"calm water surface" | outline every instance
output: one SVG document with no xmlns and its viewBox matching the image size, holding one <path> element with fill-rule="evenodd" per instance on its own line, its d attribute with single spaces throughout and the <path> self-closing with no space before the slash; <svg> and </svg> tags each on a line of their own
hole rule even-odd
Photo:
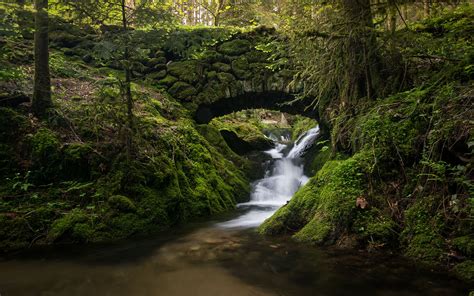
<svg viewBox="0 0 474 296">
<path fill-rule="evenodd" d="M 153 239 L 98 246 L 57 246 L 53 248 L 37 249 L 0 261 L 0 292 L 2 296 L 15 295 L 132 295 L 209 296 L 322 295 L 467 295 L 467 287 L 443 274 L 438 274 L 416 268 L 398 257 L 376 255 L 363 252 L 349 252 L 338 250 L 325 250 L 293 243 L 286 239 L 272 239 L 259 237 L 253 229 L 225 229 L 213 223 L 206 223 L 168 235 Z"/>
</svg>

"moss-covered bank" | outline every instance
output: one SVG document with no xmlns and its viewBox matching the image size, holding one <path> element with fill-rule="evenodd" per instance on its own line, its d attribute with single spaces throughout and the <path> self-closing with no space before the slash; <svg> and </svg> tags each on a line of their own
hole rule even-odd
<svg viewBox="0 0 474 296">
<path fill-rule="evenodd" d="M 473 174 L 473 122 L 474 112 L 472 58 L 472 28 L 467 28 L 465 23 L 472 23 L 474 16 L 472 8 L 464 8 L 440 17 L 428 20 L 418 25 L 418 29 L 426 33 L 416 41 L 418 46 L 425 47 L 436 52 L 440 43 L 447 42 L 455 43 L 457 48 L 464 48 L 468 53 L 462 59 L 439 60 L 434 65 L 418 61 L 411 89 L 374 102 L 365 102 L 349 113 L 328 112 L 323 115 L 331 127 L 331 134 L 326 142 L 322 141 L 312 166 L 316 175 L 294 197 L 291 201 L 260 227 L 260 232 L 266 234 L 290 234 L 297 240 L 317 244 L 361 247 L 370 249 L 387 247 L 400 251 L 409 258 L 428 266 L 442 266 L 450 269 L 464 280 L 472 282 L 474 277 L 472 248 L 474 223 Z M 320 110 L 333 110 L 339 106 L 320 106 Z M 401 32 L 410 41 L 413 37 L 410 32 Z M 414 49 L 409 47 L 404 49 L 411 54 Z M 452 57 L 456 54 L 454 47 Z"/>
</svg>

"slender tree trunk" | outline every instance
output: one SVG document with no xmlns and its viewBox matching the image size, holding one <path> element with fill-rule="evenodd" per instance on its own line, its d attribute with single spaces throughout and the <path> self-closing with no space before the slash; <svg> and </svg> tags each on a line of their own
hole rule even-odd
<svg viewBox="0 0 474 296">
<path fill-rule="evenodd" d="M 431 2 L 430 0 L 424 0 L 424 9 L 425 17 L 429 17 L 430 16 L 430 12 Z"/>
<path fill-rule="evenodd" d="M 45 115 L 47 109 L 52 106 L 51 93 L 51 86 L 49 66 L 48 24 L 48 15 L 47 11 L 48 5 L 48 0 L 35 0 L 35 10 L 36 8 L 35 21 L 34 48 L 35 69 L 34 78 L 34 88 L 32 102 L 32 111 L 37 116 L 41 116 Z"/>
<path fill-rule="evenodd" d="M 131 92 L 131 72 L 128 63 L 124 66 L 125 76 L 125 83 L 123 92 L 125 96 L 127 108 L 127 122 L 128 128 L 126 140 L 127 154 L 130 160 L 133 148 L 132 141 L 134 127 L 133 120 L 133 100 Z M 126 5 L 125 0 L 122 0 L 122 26 L 124 37 L 127 33 L 128 28 L 127 26 Z M 128 40 L 125 40 L 124 57 L 123 55 L 124 61 L 128 62 L 130 58 L 129 53 L 129 49 Z"/>
<path fill-rule="evenodd" d="M 347 42 L 346 67 L 346 84 L 344 88 L 342 97 L 343 101 L 349 105 L 353 104 L 352 102 L 364 97 L 371 99 L 374 93 L 373 76 L 377 75 L 376 70 L 377 58 L 375 53 L 376 45 L 376 40 L 372 33 L 373 23 L 370 5 L 370 0 L 341 0 L 342 7 L 347 21 L 347 32 L 350 32 Z"/>
<path fill-rule="evenodd" d="M 214 26 L 216 26 L 216 27 L 220 25 L 220 20 L 221 14 L 224 8 L 224 4 L 225 4 L 224 0 L 218 0 L 216 10 L 214 16 Z"/>
<path fill-rule="evenodd" d="M 392 34 L 394 34 L 397 28 L 397 20 L 398 16 L 396 7 L 393 5 L 389 7 L 389 29 Z"/>
</svg>

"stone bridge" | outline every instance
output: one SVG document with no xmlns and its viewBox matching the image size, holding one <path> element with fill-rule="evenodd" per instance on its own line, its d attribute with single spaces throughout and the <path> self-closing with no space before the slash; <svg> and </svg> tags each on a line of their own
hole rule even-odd
<svg viewBox="0 0 474 296">
<path fill-rule="evenodd" d="M 314 117 L 313 112 L 305 110 L 303 102 L 290 103 L 295 99 L 296 88 L 289 86 L 295 72 L 287 68 L 283 68 L 277 71 L 270 70 L 269 53 L 264 52 L 256 49 L 256 40 L 261 41 L 261 35 L 257 39 L 254 34 L 237 34 L 230 40 L 209 47 L 199 59 L 187 60 L 173 60 L 167 52 L 159 53 L 155 58 L 150 60 L 152 64 L 148 66 L 155 70 L 147 74 L 148 78 L 153 80 L 156 84 L 185 105 L 194 115 L 195 120 L 199 123 L 207 123 L 215 117 L 246 109 L 262 108 Z M 158 62 L 155 66 L 152 62 Z"/>
</svg>

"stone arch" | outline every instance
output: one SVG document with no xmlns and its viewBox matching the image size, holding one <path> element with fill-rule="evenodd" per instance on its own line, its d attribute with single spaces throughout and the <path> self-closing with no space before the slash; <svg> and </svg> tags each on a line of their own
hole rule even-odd
<svg viewBox="0 0 474 296">
<path fill-rule="evenodd" d="M 296 100 L 293 94 L 283 91 L 277 91 L 273 91 L 253 92 L 249 92 L 235 96 L 222 98 L 211 103 L 199 104 L 194 114 L 194 118 L 198 124 L 202 124 L 209 123 L 213 118 L 243 110 L 260 108 L 284 112 L 291 114 L 300 115 L 315 118 L 316 114 L 314 110 L 306 108 L 307 105 L 302 100 Z"/>
</svg>

